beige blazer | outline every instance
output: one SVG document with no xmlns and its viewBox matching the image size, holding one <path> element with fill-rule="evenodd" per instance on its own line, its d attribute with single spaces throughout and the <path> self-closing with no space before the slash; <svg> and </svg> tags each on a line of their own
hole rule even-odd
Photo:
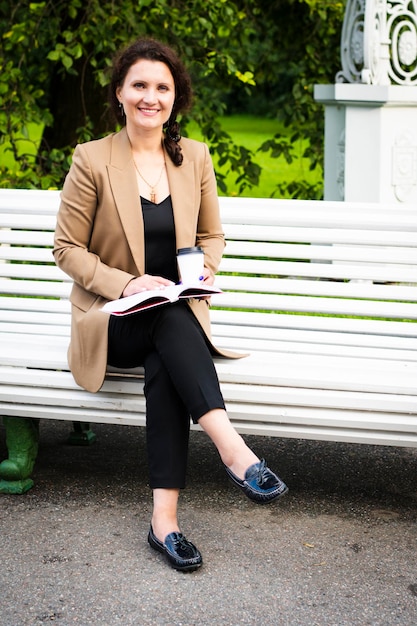
<svg viewBox="0 0 417 626">
<path fill-rule="evenodd" d="M 57 265 L 74 280 L 70 299 L 72 308 L 71 339 L 68 354 L 70 368 L 77 383 L 89 391 L 96 392 L 102 385 L 106 374 L 109 316 L 99 310 L 106 301 L 119 298 L 128 282 L 133 278 L 144 273 L 144 228 L 137 180 L 127 133 L 125 129 L 102 139 L 78 145 L 74 152 L 73 162 L 63 187 L 55 234 L 53 254 Z M 216 183 L 211 159 L 206 144 L 182 138 L 183 165 L 176 167 L 166 154 L 166 164 L 174 215 L 177 248 L 199 245 L 204 248 L 205 264 L 213 273 L 217 272 L 225 243 L 219 215 Z M 210 340 L 209 306 L 206 301 L 192 300 L 189 304 Z M 216 350 L 218 354 L 230 357 L 241 356 Z"/>
</svg>

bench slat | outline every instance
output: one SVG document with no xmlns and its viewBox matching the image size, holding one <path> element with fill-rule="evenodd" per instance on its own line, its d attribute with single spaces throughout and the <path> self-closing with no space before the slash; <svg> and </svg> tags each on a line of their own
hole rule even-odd
<svg viewBox="0 0 417 626">
<path fill-rule="evenodd" d="M 375 264 L 360 265 L 352 262 L 346 263 L 313 263 L 285 261 L 229 258 L 226 256 L 222 261 L 220 271 L 247 274 L 254 274 L 280 276 L 305 277 L 327 279 L 364 280 L 379 282 L 393 282 L 416 283 L 416 268 L 401 265 Z"/>
<path fill-rule="evenodd" d="M 12 294 L 19 295 L 61 298 L 68 298 L 71 288 L 71 284 L 69 283 L 58 282 L 23 280 L 11 280 L 0 278 L 0 293 L 5 294 Z"/>
<path fill-rule="evenodd" d="M 301 329 L 309 332 L 313 331 L 336 332 L 345 333 L 350 340 L 352 335 L 357 333 L 373 335 L 378 335 L 382 337 L 393 336 L 416 338 L 416 330 L 413 324 L 391 321 L 348 318 L 324 317 L 307 315 L 265 314 L 253 312 L 233 311 L 227 311 L 219 309 L 212 309 L 211 315 L 214 322 L 232 326 L 250 327 L 254 326 L 277 327 L 288 329 Z"/>
<path fill-rule="evenodd" d="M 48 231 L 31 231 L 0 229 L 0 244 L 13 245 L 33 246 L 52 247 L 53 245 L 53 233 Z"/>
<path fill-rule="evenodd" d="M 227 240 L 266 242 L 285 242 L 335 245 L 340 244 L 358 245 L 385 246 L 413 246 L 415 242 L 415 231 L 399 231 L 377 230 L 377 223 L 375 230 L 360 230 L 352 225 L 349 229 L 324 228 L 296 226 L 291 227 L 279 225 L 273 226 L 267 224 L 263 226 L 252 224 L 223 224 Z"/>
<path fill-rule="evenodd" d="M 27 247 L 25 248 L 16 246 L 0 245 L 0 260 L 19 262 L 51 263 L 53 260 L 51 248 L 33 248 Z"/>
<path fill-rule="evenodd" d="M 219 276 L 216 280 L 216 284 L 222 289 L 226 291 L 230 290 L 246 292 L 256 292 L 276 294 L 301 295 L 348 298 L 382 300 L 415 301 L 416 295 L 416 286 L 411 287 L 394 285 L 385 285 L 351 282 L 335 282 L 304 280 L 293 280 L 289 279 L 229 276 Z M 222 296 L 216 298 L 221 301 Z"/>
<path fill-rule="evenodd" d="M 326 298 L 303 296 L 284 296 L 272 294 L 252 294 L 228 291 L 220 295 L 214 295 L 212 299 L 213 306 L 230 307 L 241 309 L 254 309 L 276 311 L 292 311 L 306 313 L 321 313 L 331 315 L 346 315 L 382 318 L 405 319 L 417 319 L 417 304 L 413 303 L 391 302 L 376 302 L 372 301 Z"/>
<path fill-rule="evenodd" d="M 55 216 L 60 199 L 60 191 L 51 190 L 1 189 L 0 200 L 0 214 L 13 212 L 30 215 L 32 214 L 39 215 L 47 214 Z"/>
<path fill-rule="evenodd" d="M 227 241 L 228 255 L 256 257 L 269 257 L 279 259 L 290 259 L 332 261 L 363 263 L 393 263 L 417 265 L 417 250 L 413 248 L 396 248 L 387 246 L 382 249 L 378 247 L 342 245 L 333 246 L 327 245 L 306 245 L 302 243 L 295 245 L 287 244 L 244 241 Z"/>
<path fill-rule="evenodd" d="M 38 230 L 43 231 L 49 231 L 53 232 L 55 230 L 56 220 L 56 211 L 48 215 L 34 214 L 27 215 L 20 212 L 15 211 L 11 213 L 0 213 L 0 228 L 7 228 L 19 230 L 26 230 L 28 229 L 36 231 Z"/>
<path fill-rule="evenodd" d="M 71 278 L 63 272 L 55 265 L 50 265 L 28 264 L 22 263 L 18 264 L 12 263 L 0 263 L 0 276 L 2 277 L 35 280 L 43 280 L 67 282 L 72 282 Z"/>
<path fill-rule="evenodd" d="M 280 353 L 285 358 L 285 353 L 294 354 L 305 354 L 321 356 L 330 355 L 328 356 L 344 357 L 349 356 L 358 360 L 367 358 L 374 359 L 381 359 L 385 361 L 404 361 L 417 362 L 417 356 L 414 350 L 406 349 L 387 349 L 379 347 L 358 346 L 347 344 L 336 344 L 325 343 L 321 344 L 315 343 L 298 341 L 298 343 L 286 341 L 276 341 L 269 338 L 262 339 L 258 337 L 254 338 L 249 336 L 239 338 L 239 341 L 232 339 L 228 336 L 224 338 L 220 335 L 215 330 L 215 343 L 218 348 L 232 349 L 238 347 L 239 351 L 243 351 L 252 354 L 257 351 L 265 353 L 270 352 Z"/>
<path fill-rule="evenodd" d="M 58 313 L 66 313 L 70 312 L 70 304 L 67 298 L 60 300 L 37 298 L 3 297 L 0 294 L 0 310 L 9 311 L 41 312 Z M 36 317 L 34 317 L 34 324 L 36 321 Z"/>
<path fill-rule="evenodd" d="M 288 200 L 280 200 L 261 198 L 232 198 L 222 197 L 220 201 L 221 215 L 223 223 L 227 223 L 280 226 L 299 226 L 307 228 L 346 228 L 350 231 L 354 227 L 363 230 L 413 231 L 417 232 L 417 217 L 414 207 L 399 205 L 390 205 L 377 203 L 318 201 Z"/>
<path fill-rule="evenodd" d="M 401 350 L 405 356 L 408 351 L 412 356 L 417 349 L 417 338 L 396 335 L 390 336 L 378 334 L 345 332 L 339 332 L 335 330 L 306 330 L 298 328 L 256 326 L 222 325 L 218 319 L 213 325 L 213 336 L 222 341 L 228 339 L 235 347 L 240 345 L 241 339 L 252 338 L 267 341 L 271 343 L 278 342 L 286 343 L 297 352 L 299 343 L 314 346 L 314 350 L 321 350 L 323 346 L 330 346 L 336 350 L 342 347 L 354 347 L 374 348 L 390 350 Z"/>
<path fill-rule="evenodd" d="M 0 314 L 1 332 L 6 334 L 35 335 L 39 335 L 43 336 L 46 344 L 55 336 L 66 337 L 69 343 L 70 331 L 67 320 L 62 320 L 61 325 L 55 325 L 52 323 L 37 324 L 12 321 L 11 320 L 7 321 Z"/>
</svg>

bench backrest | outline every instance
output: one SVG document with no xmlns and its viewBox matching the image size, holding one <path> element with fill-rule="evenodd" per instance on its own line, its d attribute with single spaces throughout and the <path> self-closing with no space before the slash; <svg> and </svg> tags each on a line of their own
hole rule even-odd
<svg viewBox="0 0 417 626">
<path fill-rule="evenodd" d="M 415 337 L 417 313 L 417 209 L 372 204 L 244 198 L 219 198 L 227 245 L 217 283 L 226 293 L 213 299 L 213 321 L 221 328 L 232 326 L 251 327 L 256 335 L 256 329 L 299 328 L 383 333 Z M 54 265 L 51 250 L 59 197 L 59 191 L 4 190 L 0 191 L 0 321 L 2 329 L 19 324 L 22 332 L 36 332 L 35 327 L 49 325 L 56 334 L 68 334 L 69 308 L 68 297 L 71 281 Z"/>
</svg>

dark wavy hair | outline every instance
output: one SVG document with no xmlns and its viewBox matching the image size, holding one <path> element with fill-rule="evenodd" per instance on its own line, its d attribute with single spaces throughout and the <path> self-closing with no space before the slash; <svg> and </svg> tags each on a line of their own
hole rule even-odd
<svg viewBox="0 0 417 626">
<path fill-rule="evenodd" d="M 174 164 L 178 166 L 182 163 L 183 157 L 179 143 L 181 138 L 179 125 L 177 121 L 177 114 L 186 112 L 190 108 L 192 100 L 192 93 L 191 80 L 188 72 L 176 53 L 168 46 L 156 40 L 146 38 L 137 40 L 119 54 L 114 61 L 109 91 L 110 108 L 115 118 L 120 124 L 125 125 L 126 121 L 123 110 L 116 95 L 117 88 L 121 87 L 131 66 L 141 59 L 161 62 L 167 65 L 173 77 L 175 86 L 175 98 L 170 118 L 164 126 L 164 144 L 169 155 Z"/>
</svg>

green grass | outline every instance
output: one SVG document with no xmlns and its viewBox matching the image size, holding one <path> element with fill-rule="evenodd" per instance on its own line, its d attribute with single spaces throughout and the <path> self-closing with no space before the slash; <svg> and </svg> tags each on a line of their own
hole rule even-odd
<svg viewBox="0 0 417 626">
<path fill-rule="evenodd" d="M 272 158 L 266 153 L 257 151 L 261 144 L 265 141 L 272 138 L 277 132 L 290 134 L 291 130 L 285 129 L 277 120 L 253 117 L 246 115 L 237 115 L 222 118 L 221 122 L 223 129 L 232 136 L 236 144 L 242 145 L 254 153 L 253 159 L 262 169 L 259 186 L 247 189 L 241 193 L 238 192 L 238 187 L 235 183 L 236 174 L 228 173 L 226 177 L 226 182 L 228 186 L 228 195 L 238 195 L 246 197 L 270 197 L 276 188 L 277 184 L 294 180 L 306 180 L 311 183 L 319 182 L 322 178 L 322 171 L 309 172 L 309 162 L 301 157 L 306 145 L 306 140 L 301 141 L 295 146 L 298 157 L 289 165 L 282 156 L 278 158 Z M 202 139 L 198 129 L 190 124 L 187 128 L 189 136 L 196 139 Z M 227 166 L 217 169 L 223 173 L 227 174 Z"/>
<path fill-rule="evenodd" d="M 248 189 L 239 194 L 238 186 L 235 182 L 236 174 L 227 172 L 227 166 L 218 169 L 219 172 L 226 174 L 226 181 L 228 188 L 228 195 L 239 195 L 247 197 L 270 197 L 279 183 L 294 180 L 306 180 L 312 184 L 322 179 L 322 172 L 309 172 L 309 163 L 301 156 L 306 144 L 306 140 L 300 141 L 296 148 L 297 157 L 292 164 L 288 164 L 282 156 L 276 159 L 270 157 L 266 152 L 256 152 L 263 142 L 273 137 L 277 133 L 292 132 L 288 130 L 284 131 L 283 127 L 277 120 L 254 117 L 246 115 L 236 115 L 222 118 L 221 123 L 225 131 L 232 136 L 236 144 L 243 146 L 254 153 L 253 159 L 262 169 L 259 186 Z M 19 145 L 20 153 L 35 154 L 37 144 L 40 134 L 40 127 L 33 125 L 28 129 L 28 139 L 23 138 Z M 14 162 L 13 155 L 7 143 L 0 145 L 0 165 L 6 165 L 11 168 Z M 187 128 L 187 133 L 190 137 L 202 140 L 201 134 L 195 125 L 189 124 Z"/>
</svg>

